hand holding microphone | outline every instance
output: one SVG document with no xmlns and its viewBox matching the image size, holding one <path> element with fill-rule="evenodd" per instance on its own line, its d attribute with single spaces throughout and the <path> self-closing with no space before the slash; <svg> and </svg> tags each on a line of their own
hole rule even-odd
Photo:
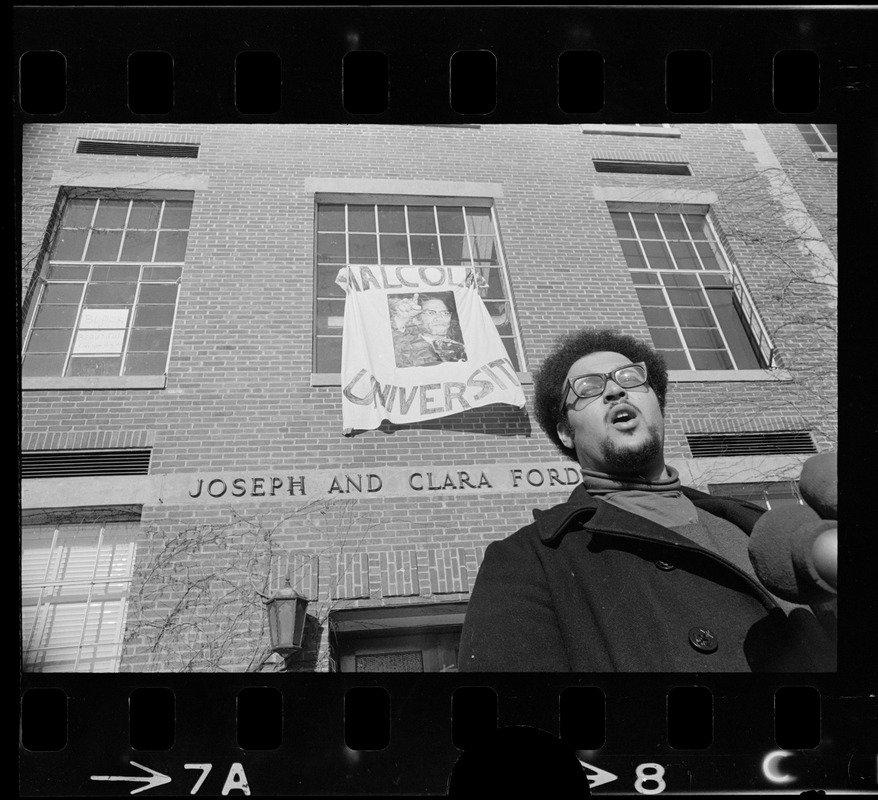
<svg viewBox="0 0 878 800">
<path fill-rule="evenodd" d="M 772 593 L 788 601 L 812 605 L 824 603 L 835 599 L 837 586 L 837 453 L 819 454 L 807 460 L 803 466 L 800 481 L 800 491 L 807 505 L 768 511 L 759 518 L 751 533 L 749 555 L 758 578 Z"/>
</svg>

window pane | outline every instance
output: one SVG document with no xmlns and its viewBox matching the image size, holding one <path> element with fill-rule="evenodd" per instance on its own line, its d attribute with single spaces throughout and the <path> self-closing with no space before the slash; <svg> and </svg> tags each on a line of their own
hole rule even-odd
<svg viewBox="0 0 878 800">
<path fill-rule="evenodd" d="M 691 370 L 692 368 L 683 351 L 679 350 L 661 350 L 662 354 L 669 370 Z"/>
<path fill-rule="evenodd" d="M 510 360 L 516 372 L 520 370 L 520 366 L 516 350 L 514 339 L 510 337 L 500 337 L 505 347 Z"/>
<path fill-rule="evenodd" d="M 167 352 L 169 346 L 171 334 L 170 329 L 160 328 L 146 328 L 142 329 L 134 329 L 131 334 L 128 347 L 130 352 Z"/>
<path fill-rule="evenodd" d="M 346 263 L 346 251 L 345 236 L 342 234 L 319 234 L 317 238 L 317 255 L 318 263 L 335 264 L 342 264 Z"/>
<path fill-rule="evenodd" d="M 377 244 L 377 237 L 374 235 L 358 234 L 350 234 L 349 239 L 349 255 L 351 263 L 357 263 L 374 264 L 378 263 Z"/>
<path fill-rule="evenodd" d="M 376 230 L 375 225 L 375 207 L 372 205 L 348 205 L 348 230 L 360 232 L 373 232 Z"/>
<path fill-rule="evenodd" d="M 483 300 L 505 298 L 506 296 L 503 284 L 501 270 L 489 268 L 482 268 L 476 271 L 487 284 L 483 286 L 480 291 Z"/>
<path fill-rule="evenodd" d="M 636 241 L 620 241 L 622 250 L 629 268 L 635 269 L 649 266 L 643 259 L 639 243 Z"/>
<path fill-rule="evenodd" d="M 317 297 L 336 297 L 343 298 L 345 295 L 344 289 L 335 282 L 339 271 L 338 266 L 319 266 L 317 270 Z"/>
<path fill-rule="evenodd" d="M 485 236 L 478 236 L 474 237 L 470 237 L 470 243 L 474 260 L 477 265 L 499 265 L 499 258 L 496 250 L 494 237 Z"/>
<path fill-rule="evenodd" d="M 66 373 L 71 376 L 115 376 L 119 375 L 121 360 L 120 356 L 114 357 L 72 357 Z"/>
<path fill-rule="evenodd" d="M 713 349 L 724 349 L 725 346 L 718 330 L 714 328 L 683 328 L 683 335 L 688 347 L 692 348 Z"/>
<path fill-rule="evenodd" d="M 140 266 L 105 266 L 99 267 L 97 266 L 92 269 L 92 282 L 136 282 L 140 276 Z"/>
<path fill-rule="evenodd" d="M 666 238 L 669 240 L 688 240 L 689 237 L 680 215 L 676 214 L 660 214 L 659 219 Z"/>
<path fill-rule="evenodd" d="M 345 231 L 344 205 L 319 205 L 317 212 L 317 228 L 319 232 L 328 231 Z"/>
<path fill-rule="evenodd" d="M 161 375 L 165 373 L 167 358 L 167 352 L 157 352 L 155 353 L 129 353 L 125 362 L 124 375 Z"/>
<path fill-rule="evenodd" d="M 81 260 L 88 234 L 88 230 L 71 230 L 61 229 L 56 239 L 54 251 L 52 257 L 59 260 L 70 260 L 77 261 Z"/>
<path fill-rule="evenodd" d="M 734 357 L 738 369 L 758 369 L 762 366 L 746 333 L 745 324 L 739 314 L 733 292 L 728 290 L 709 290 L 709 297 L 723 332 Z"/>
<path fill-rule="evenodd" d="M 75 338 L 72 355 L 112 355 L 121 354 L 124 344 L 125 330 L 86 330 L 80 329 Z"/>
<path fill-rule="evenodd" d="M 708 269 L 717 270 L 721 269 L 721 265 L 717 259 L 717 258 L 710 243 L 700 243 L 696 243 L 696 247 L 700 255 L 705 268 Z"/>
<path fill-rule="evenodd" d="M 343 330 L 343 326 L 345 306 L 345 300 L 318 300 L 317 307 L 317 332 L 320 334 L 335 334 L 341 336 Z"/>
<path fill-rule="evenodd" d="M 510 336 L 513 334 L 512 326 L 507 303 L 494 301 L 487 301 L 485 304 L 486 309 L 491 317 L 494 324 L 500 334 Z"/>
<path fill-rule="evenodd" d="M 378 221 L 379 231 L 387 233 L 406 233 L 405 209 L 404 206 L 386 206 L 378 205 Z"/>
<path fill-rule="evenodd" d="M 43 295 L 42 303 L 65 304 L 78 304 L 82 296 L 83 290 L 83 284 L 53 284 L 46 285 Z"/>
<path fill-rule="evenodd" d="M 611 218 L 619 238 L 631 239 L 635 238 L 635 233 L 628 214 L 624 212 L 611 212 Z"/>
<path fill-rule="evenodd" d="M 671 313 L 667 308 L 663 308 L 646 306 L 643 310 L 646 321 L 649 326 L 673 326 L 673 319 Z"/>
<path fill-rule="evenodd" d="M 34 355 L 28 354 L 25 358 L 22 367 L 22 377 L 35 377 L 60 376 L 62 372 L 66 358 L 66 353 L 58 355 Z"/>
<path fill-rule="evenodd" d="M 705 217 L 699 215 L 689 214 L 685 214 L 684 218 L 693 240 L 705 240 L 710 238 L 708 225 Z"/>
<path fill-rule="evenodd" d="M 434 215 L 434 211 L 432 206 L 408 206 L 409 229 L 410 233 L 436 233 L 436 227 Z"/>
<path fill-rule="evenodd" d="M 466 231 L 462 207 L 438 207 L 437 212 L 439 223 L 439 229 L 440 233 L 464 234 Z"/>
<path fill-rule="evenodd" d="M 468 233 L 475 235 L 494 235 L 494 228 L 490 209 L 477 207 L 467 207 L 465 211 Z"/>
<path fill-rule="evenodd" d="M 668 307 L 662 291 L 659 289 L 636 288 L 636 292 L 640 301 L 642 306 L 653 306 Z"/>
<path fill-rule="evenodd" d="M 410 264 L 407 237 L 403 235 L 383 235 L 379 235 L 381 251 L 381 263 L 390 265 L 399 264 Z"/>
<path fill-rule="evenodd" d="M 152 257 L 156 233 L 155 231 L 129 231 L 126 233 L 120 260 L 123 261 L 151 261 Z"/>
<path fill-rule="evenodd" d="M 166 232 L 164 231 L 159 234 L 158 245 L 154 260 L 159 262 L 168 261 L 184 261 L 188 237 L 188 233 L 184 231 L 172 231 Z"/>
<path fill-rule="evenodd" d="M 656 348 L 679 348 L 682 346 L 678 335 L 675 329 L 671 328 L 654 328 L 650 327 L 650 334 Z"/>
<path fill-rule="evenodd" d="M 139 302 L 144 303 L 171 304 L 176 303 L 178 286 L 175 284 L 142 284 L 140 295 Z"/>
<path fill-rule="evenodd" d="M 122 231 L 102 231 L 96 230 L 92 232 L 87 251 L 86 259 L 92 261 L 117 261 L 119 250 L 122 238 Z"/>
<path fill-rule="evenodd" d="M 139 304 L 136 311 L 134 322 L 135 327 L 139 328 L 150 327 L 170 327 L 173 323 L 175 312 L 175 305 L 147 305 Z"/>
<path fill-rule="evenodd" d="M 316 341 L 316 372 L 321 373 L 332 373 L 340 371 L 342 343 L 342 338 L 340 337 L 318 337 Z"/>
<path fill-rule="evenodd" d="M 34 326 L 40 328 L 61 328 L 68 327 L 72 328 L 75 323 L 78 310 L 78 305 L 48 305 L 44 303 L 38 310 Z"/>
<path fill-rule="evenodd" d="M 188 230 L 191 221 L 192 201 L 166 201 L 161 223 L 162 229 L 184 229 Z"/>
<path fill-rule="evenodd" d="M 98 204 L 98 208 L 94 223 L 94 228 L 123 228 L 126 220 L 129 204 L 129 200 L 113 200 L 101 199 Z"/>
<path fill-rule="evenodd" d="M 640 213 L 634 213 L 632 216 L 638 233 L 641 239 L 661 239 L 662 237 L 654 214 Z"/>
<path fill-rule="evenodd" d="M 96 200 L 94 199 L 70 198 L 64 208 L 63 225 L 70 228 L 77 227 L 89 227 L 92 222 Z"/>
<path fill-rule="evenodd" d="M 130 229 L 150 229 L 154 230 L 158 228 L 162 202 L 161 201 L 149 200 L 134 200 L 132 206 L 127 227 Z"/>
<path fill-rule="evenodd" d="M 675 309 L 679 306 L 695 307 L 708 305 L 701 289 L 668 288 L 667 292 L 672 305 Z"/>
<path fill-rule="evenodd" d="M 715 327 L 715 322 L 711 313 L 707 308 L 683 307 L 675 307 L 674 312 L 681 327 Z"/>
<path fill-rule="evenodd" d="M 674 269 L 673 265 L 671 261 L 669 252 L 665 243 L 656 241 L 644 241 L 643 246 L 644 250 L 649 266 L 654 269 Z"/>
<path fill-rule="evenodd" d="M 420 265 L 423 264 L 439 264 L 440 262 L 438 241 L 438 237 L 434 236 L 411 236 L 412 263 Z"/>
<path fill-rule="evenodd" d="M 66 355 L 72 334 L 72 327 L 64 329 L 40 329 L 34 330 L 28 343 L 27 353 L 62 353 Z"/>
<path fill-rule="evenodd" d="M 691 350 L 690 353 L 696 370 L 708 370 L 712 369 L 725 370 L 733 369 L 731 360 L 725 351 L 695 350 Z"/>
<path fill-rule="evenodd" d="M 143 280 L 150 281 L 174 281 L 181 277 L 182 273 L 182 267 L 174 266 L 169 267 L 145 267 L 143 271 Z"/>
<path fill-rule="evenodd" d="M 445 265 L 467 265 L 470 263 L 468 246 L 465 236 L 449 236 L 441 235 L 442 253 Z"/>
<path fill-rule="evenodd" d="M 90 272 L 90 267 L 86 265 L 49 264 L 46 275 L 46 279 L 59 280 L 74 280 L 83 281 L 88 279 Z"/>
<path fill-rule="evenodd" d="M 87 287 L 85 302 L 89 305 L 129 305 L 133 303 L 136 291 L 136 283 L 92 283 Z"/>
<path fill-rule="evenodd" d="M 635 285 L 656 285 L 660 283 L 658 275 L 650 273 L 640 272 L 632 272 L 631 274 L 632 280 Z"/>
<path fill-rule="evenodd" d="M 698 261 L 694 247 L 688 242 L 671 242 L 670 247 L 677 264 L 678 269 L 684 270 L 697 269 L 701 269 L 701 265 Z"/>
<path fill-rule="evenodd" d="M 685 274 L 663 273 L 661 277 L 664 284 L 669 287 L 687 287 L 700 289 L 700 284 L 697 275 Z"/>
</svg>

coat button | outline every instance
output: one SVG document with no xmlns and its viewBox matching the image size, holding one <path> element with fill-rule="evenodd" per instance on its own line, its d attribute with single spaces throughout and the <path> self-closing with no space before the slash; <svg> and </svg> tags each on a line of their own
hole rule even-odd
<svg viewBox="0 0 878 800">
<path fill-rule="evenodd" d="M 700 652 L 707 653 L 711 653 L 717 650 L 718 646 L 718 642 L 716 637 L 709 629 L 701 627 L 694 627 L 689 630 L 688 637 L 690 642 L 694 648 Z"/>
<path fill-rule="evenodd" d="M 659 560 L 655 562 L 655 566 L 661 570 L 668 571 L 676 569 L 675 565 L 665 561 Z"/>
</svg>

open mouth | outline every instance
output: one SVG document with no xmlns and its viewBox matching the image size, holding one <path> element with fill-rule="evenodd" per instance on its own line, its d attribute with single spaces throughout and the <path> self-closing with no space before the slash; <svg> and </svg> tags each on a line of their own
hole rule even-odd
<svg viewBox="0 0 878 800">
<path fill-rule="evenodd" d="M 626 430 L 635 426 L 637 417 L 637 411 L 630 406 L 624 405 L 620 405 L 613 409 L 610 413 L 608 418 L 611 425 L 617 429 Z"/>
</svg>

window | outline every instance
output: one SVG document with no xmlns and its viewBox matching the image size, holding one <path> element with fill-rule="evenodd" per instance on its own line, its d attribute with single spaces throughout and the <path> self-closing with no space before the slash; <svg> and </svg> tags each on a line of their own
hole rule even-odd
<svg viewBox="0 0 878 800">
<path fill-rule="evenodd" d="M 799 130 L 812 152 L 816 154 L 837 153 L 837 124 L 796 124 Z"/>
<path fill-rule="evenodd" d="M 759 505 L 768 510 L 804 505 L 803 501 L 799 492 L 797 481 L 781 481 L 779 482 L 757 482 L 743 483 L 709 484 L 708 488 L 711 495 L 738 499 Z"/>
<path fill-rule="evenodd" d="M 476 200 L 452 201 L 409 200 L 396 202 L 366 203 L 361 199 L 357 202 L 318 201 L 316 223 L 316 246 L 315 373 L 336 373 L 340 371 L 345 298 L 344 292 L 335 282 L 339 269 L 348 264 L 372 264 L 390 266 L 472 266 L 485 281 L 480 293 L 515 368 L 521 370 L 517 332 L 493 208 Z"/>
<path fill-rule="evenodd" d="M 768 368 L 772 362 L 771 346 L 748 292 L 736 268 L 724 252 L 705 208 L 684 207 L 676 211 L 626 210 L 611 207 L 611 217 L 655 346 L 663 354 L 670 370 L 743 370 Z"/>
<path fill-rule="evenodd" d="M 24 670 L 36 672 L 113 672 L 118 670 L 124 633 L 126 600 L 132 576 L 139 522 L 134 513 L 105 515 L 103 520 L 94 511 L 90 514 L 77 511 L 65 516 L 49 515 L 25 521 L 22 530 L 22 646 Z"/>
<path fill-rule="evenodd" d="M 157 196 L 144 193 L 126 198 L 105 193 L 101 196 L 69 196 L 40 278 L 37 296 L 32 305 L 24 342 L 22 377 L 79 376 L 125 376 L 164 375 L 166 369 L 192 210 L 191 195 Z"/>
</svg>

